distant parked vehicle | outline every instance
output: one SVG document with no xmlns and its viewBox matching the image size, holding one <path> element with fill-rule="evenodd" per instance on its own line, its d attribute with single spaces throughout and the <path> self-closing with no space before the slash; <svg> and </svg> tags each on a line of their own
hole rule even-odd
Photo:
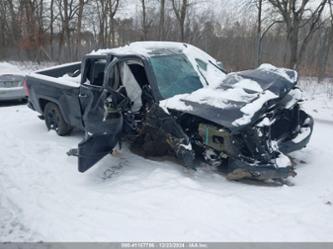
<svg viewBox="0 0 333 249">
<path fill-rule="evenodd" d="M 23 84 L 24 79 L 24 75 L 8 74 L 0 74 L 0 101 L 15 100 L 22 100 L 26 99 L 26 95 Z"/>
</svg>

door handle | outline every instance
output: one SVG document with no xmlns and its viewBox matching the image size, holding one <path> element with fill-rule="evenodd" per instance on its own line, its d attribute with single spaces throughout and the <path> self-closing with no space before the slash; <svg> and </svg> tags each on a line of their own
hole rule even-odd
<svg viewBox="0 0 333 249">
<path fill-rule="evenodd" d="M 87 98 L 87 95 L 85 94 L 80 93 L 79 96 L 81 98 Z"/>
</svg>

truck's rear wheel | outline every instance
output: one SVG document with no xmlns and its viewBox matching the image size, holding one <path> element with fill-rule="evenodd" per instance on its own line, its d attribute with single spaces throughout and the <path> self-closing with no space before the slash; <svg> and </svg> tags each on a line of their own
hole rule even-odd
<svg viewBox="0 0 333 249">
<path fill-rule="evenodd" d="M 51 102 L 49 102 L 45 105 L 44 112 L 45 124 L 49 130 L 52 129 L 56 131 L 58 135 L 63 136 L 68 135 L 72 131 L 72 127 L 68 124 L 65 121 L 60 111 L 59 107 L 55 104 Z"/>
</svg>

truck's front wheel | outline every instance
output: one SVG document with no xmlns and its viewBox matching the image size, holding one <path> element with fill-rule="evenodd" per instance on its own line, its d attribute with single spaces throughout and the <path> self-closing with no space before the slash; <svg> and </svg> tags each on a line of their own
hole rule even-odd
<svg viewBox="0 0 333 249">
<path fill-rule="evenodd" d="M 49 102 L 45 105 L 44 112 L 44 116 L 46 125 L 49 130 L 52 129 L 56 131 L 58 135 L 63 136 L 70 134 L 72 127 L 68 124 L 65 121 L 57 105 L 51 102 Z"/>
</svg>

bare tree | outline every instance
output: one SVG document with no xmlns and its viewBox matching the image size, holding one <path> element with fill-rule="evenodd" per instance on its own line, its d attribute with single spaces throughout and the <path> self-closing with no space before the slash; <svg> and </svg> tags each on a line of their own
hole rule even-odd
<svg viewBox="0 0 333 249">
<path fill-rule="evenodd" d="M 256 0 L 256 6 L 258 11 L 257 20 L 257 35 L 256 40 L 257 38 L 257 45 L 256 43 L 257 49 L 257 59 L 256 63 L 258 67 L 261 63 L 262 53 L 262 38 L 261 40 L 262 32 L 262 14 L 263 0 Z"/>
<path fill-rule="evenodd" d="M 142 28 L 143 36 L 143 40 L 147 40 L 147 36 L 148 30 L 147 26 L 146 13 L 147 15 L 146 10 L 146 0 L 139 0 L 141 1 L 142 13 Z"/>
<path fill-rule="evenodd" d="M 15 8 L 14 4 L 12 0 L 7 0 L 8 6 L 8 10 L 10 14 L 10 16 L 11 36 L 14 43 L 17 43 L 19 38 L 19 33 L 20 35 L 17 19 L 17 13 L 15 12 Z"/>
<path fill-rule="evenodd" d="M 301 0 L 299 7 L 296 0 L 268 0 L 276 11 L 277 11 L 282 19 L 286 27 L 287 36 L 287 40 L 289 44 L 290 53 L 289 62 L 289 67 L 294 68 L 298 67 L 307 46 L 315 31 L 317 30 L 321 23 L 321 16 L 327 1 L 328 0 L 320 0 L 313 9 L 308 3 L 314 4 L 309 0 Z M 306 26 L 307 24 L 308 28 L 303 38 L 300 37 L 300 32 L 301 28 Z M 309 12 L 308 16 L 305 15 Z"/>
<path fill-rule="evenodd" d="M 78 59 L 79 55 L 79 51 L 81 46 L 81 32 L 82 24 L 83 12 L 85 4 L 87 4 L 88 1 L 83 0 L 79 0 L 78 12 L 77 17 L 77 31 L 76 38 L 75 55 L 75 59 Z"/>
<path fill-rule="evenodd" d="M 8 3 L 5 1 L 0 1 L 0 31 L 1 29 L 0 36 L 0 56 L 1 54 L 2 48 L 4 48 L 8 45 L 7 43 L 8 39 L 8 35 L 10 31 L 8 19 L 9 19 L 8 7 Z"/>
<path fill-rule="evenodd" d="M 160 17 L 159 24 L 159 40 L 165 40 L 165 4 L 166 4 L 165 0 L 160 0 L 160 9 L 159 13 Z"/>
<path fill-rule="evenodd" d="M 98 44 L 99 47 L 104 48 L 106 47 L 106 42 L 105 35 L 107 31 L 106 30 L 106 25 L 107 11 L 107 7 L 106 0 L 98 0 L 96 1 L 97 9 L 96 7 L 97 11 L 99 24 Z"/>
<path fill-rule="evenodd" d="M 120 0 L 97 0 L 96 3 L 99 25 L 99 41 L 98 43 L 100 47 L 113 46 L 115 46 L 115 31 L 114 27 L 115 25 L 115 21 L 114 19 L 117 12 L 119 8 L 120 2 Z"/>
<path fill-rule="evenodd" d="M 67 52 L 70 60 L 72 57 L 72 52 L 70 30 L 69 24 L 70 22 L 70 14 L 69 12 L 72 6 L 69 4 L 68 0 L 63 0 L 63 11 L 64 15 L 63 22 L 63 30 L 65 35 L 65 39 L 67 47 Z"/>
<path fill-rule="evenodd" d="M 52 59 L 54 56 L 53 42 L 54 36 L 54 28 L 53 24 L 54 20 L 54 0 L 51 0 L 50 3 L 50 35 L 49 39 L 50 47 L 50 55 Z"/>
<path fill-rule="evenodd" d="M 115 37 L 115 15 L 116 15 L 120 5 L 120 0 L 109 0 L 108 5 L 109 3 L 109 20 L 110 26 L 109 24 L 110 30 L 110 32 L 109 33 L 111 37 L 111 42 L 109 42 L 111 46 L 116 46 Z"/>
<path fill-rule="evenodd" d="M 147 40 L 148 38 L 148 34 L 151 28 L 153 21 L 151 18 L 151 15 L 148 15 L 148 12 L 151 12 L 151 7 L 150 9 L 148 5 L 149 1 L 147 0 L 140 0 L 142 12 L 142 18 L 141 22 L 142 28 L 142 40 Z"/>
<path fill-rule="evenodd" d="M 323 80 L 324 79 L 328 61 L 332 46 L 333 42 L 333 0 L 329 0 L 328 3 L 329 17 L 327 21 L 327 25 L 323 27 L 320 31 L 320 35 L 319 36 L 320 40 L 319 44 L 320 44 L 319 50 L 317 55 L 318 61 L 318 80 L 319 82 Z"/>
<path fill-rule="evenodd" d="M 176 18 L 179 24 L 180 34 L 180 38 L 179 36 L 180 41 L 184 42 L 185 40 L 185 23 L 187 15 L 187 12 L 190 5 L 189 0 L 171 0 L 172 2 L 173 11 L 174 11 Z"/>
<path fill-rule="evenodd" d="M 330 53 L 332 47 L 333 41 L 333 0 L 330 0 L 329 2 L 329 6 L 330 20 L 329 18 L 330 22 L 330 30 L 328 43 L 327 54 L 327 58 Z M 327 60 L 326 58 L 325 66 L 326 66 Z"/>
</svg>

